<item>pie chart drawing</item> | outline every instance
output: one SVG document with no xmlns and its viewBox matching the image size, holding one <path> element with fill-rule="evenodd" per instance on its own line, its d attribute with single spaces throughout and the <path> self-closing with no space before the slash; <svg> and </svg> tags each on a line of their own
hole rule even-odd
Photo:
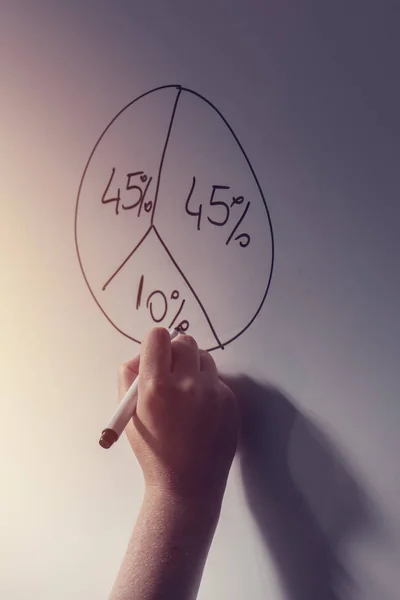
<svg viewBox="0 0 400 600">
<path fill-rule="evenodd" d="M 255 173 L 240 142 L 221 112 L 203 96 L 181 85 L 167 85 L 148 91 L 131 102 L 117 114 L 101 134 L 89 157 L 80 182 L 75 209 L 75 246 L 82 274 L 93 298 L 104 315 L 117 331 L 139 344 L 149 328 L 158 325 L 169 328 L 176 326 L 194 336 L 199 346 L 210 351 L 225 347 L 240 336 L 256 319 L 269 292 L 274 264 L 274 236 L 269 210 Z"/>
</svg>

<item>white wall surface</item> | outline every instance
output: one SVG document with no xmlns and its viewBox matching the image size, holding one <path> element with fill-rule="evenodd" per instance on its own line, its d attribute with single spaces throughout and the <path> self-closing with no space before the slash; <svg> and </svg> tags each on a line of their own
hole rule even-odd
<svg viewBox="0 0 400 600">
<path fill-rule="evenodd" d="M 0 107 L 1 415 L 1 557 L 0 596 L 6 600 L 106 599 L 115 579 L 142 499 L 142 475 L 125 438 L 107 452 L 98 447 L 98 437 L 116 403 L 116 374 L 119 363 L 136 353 L 139 346 L 116 331 L 97 307 L 82 276 L 75 250 L 74 222 L 77 193 L 84 166 L 99 135 L 118 112 L 136 97 L 160 85 L 179 84 L 204 95 L 223 113 L 249 156 L 270 211 L 275 237 L 275 266 L 269 293 L 257 320 L 237 340 L 213 354 L 221 370 L 236 376 L 235 389 L 248 400 L 242 454 L 233 465 L 220 521 L 200 588 L 200 599 L 343 600 L 399 599 L 400 529 L 399 425 L 400 253 L 400 129 L 399 106 L 400 6 L 398 2 L 285 2 L 77 1 L 64 2 L 3 0 L 0 10 Z M 205 296 L 215 299 L 216 319 L 227 336 L 235 331 L 244 306 L 252 302 L 269 263 L 268 244 L 250 261 L 234 247 L 235 265 L 212 260 L 217 228 L 203 229 L 201 245 L 190 247 L 172 182 L 164 195 L 172 210 L 165 218 L 176 251 L 186 258 L 192 274 L 201 258 Z M 210 143 L 211 126 L 203 127 L 204 147 L 199 143 L 203 120 L 199 117 L 183 151 L 180 145 L 169 155 L 177 174 L 182 160 L 185 191 L 197 164 L 201 173 L 212 173 L 206 184 L 218 184 L 218 168 L 238 187 L 248 185 L 248 172 L 229 155 L 229 143 L 218 137 Z M 93 270 L 100 268 L 122 240 L 111 226 L 98 262 L 92 248 Z M 150 276 L 163 277 L 155 248 L 150 248 L 140 264 Z M 85 229 L 94 239 L 107 224 L 104 211 L 99 219 L 87 217 Z M 188 300 L 186 316 L 196 325 L 198 339 L 208 335 Z M 154 147 L 146 132 L 139 132 L 139 154 Z M 111 306 L 125 320 L 131 305 Z M 258 232 L 259 217 L 248 215 L 248 226 Z M 132 296 L 141 272 L 132 266 Z M 119 160 L 126 156 L 116 140 Z M 144 329 L 151 323 L 134 318 Z"/>
</svg>

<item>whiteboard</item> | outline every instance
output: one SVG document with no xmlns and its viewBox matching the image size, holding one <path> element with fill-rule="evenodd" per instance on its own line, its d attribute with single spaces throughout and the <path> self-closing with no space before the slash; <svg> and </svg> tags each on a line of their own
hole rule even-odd
<svg viewBox="0 0 400 600">
<path fill-rule="evenodd" d="M 397 599 L 400 554 L 399 399 L 400 280 L 399 193 L 400 86 L 397 78 L 399 14 L 396 3 L 329 4 L 295 3 L 151 2 L 3 2 L 1 7 L 1 160 L 0 195 L 1 327 L 0 396 L 4 424 L 1 437 L 1 598 L 106 599 L 114 582 L 142 501 L 142 475 L 125 438 L 106 453 L 97 441 L 116 404 L 116 375 L 119 364 L 137 353 L 142 336 L 153 322 L 184 321 L 247 403 L 241 451 L 232 467 L 221 515 L 200 588 L 199 599 Z M 147 237 L 124 264 L 143 236 Z"/>
</svg>

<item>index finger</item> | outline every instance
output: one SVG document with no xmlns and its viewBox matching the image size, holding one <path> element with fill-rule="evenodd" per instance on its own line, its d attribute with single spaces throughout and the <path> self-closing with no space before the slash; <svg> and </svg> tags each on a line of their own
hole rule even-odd
<svg viewBox="0 0 400 600">
<path fill-rule="evenodd" d="M 140 375 L 141 379 L 157 379 L 165 377 L 171 373 L 171 340 L 167 328 L 156 327 L 151 329 L 143 341 L 141 346 L 140 357 Z"/>
</svg>

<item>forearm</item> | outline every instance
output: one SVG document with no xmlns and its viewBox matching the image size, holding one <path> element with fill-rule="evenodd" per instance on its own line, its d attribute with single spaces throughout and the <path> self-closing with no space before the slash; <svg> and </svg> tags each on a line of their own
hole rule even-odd
<svg viewBox="0 0 400 600">
<path fill-rule="evenodd" d="M 157 600 L 173 598 L 177 600 L 191 600 L 196 598 L 208 552 L 215 531 L 220 511 L 221 499 L 213 499 L 183 501 L 164 493 L 146 492 L 139 516 L 109 600 Z"/>
</svg>

